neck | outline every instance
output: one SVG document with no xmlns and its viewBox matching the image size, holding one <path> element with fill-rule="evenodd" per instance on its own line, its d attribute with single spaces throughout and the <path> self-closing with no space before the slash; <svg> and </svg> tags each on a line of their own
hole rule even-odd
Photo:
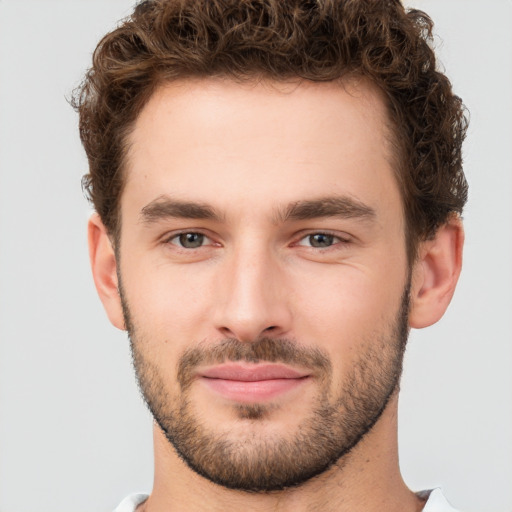
<svg viewBox="0 0 512 512">
<path fill-rule="evenodd" d="M 397 429 L 397 397 L 395 396 L 371 431 L 365 436 L 351 452 L 339 460 L 337 464 L 323 474 L 298 487 L 272 493 L 250 493 L 227 489 L 215 484 L 193 472 L 178 456 L 159 428 L 155 425 L 154 432 L 155 458 L 155 473 L 153 493 L 137 512 L 155 512 L 163 510 L 171 510 L 193 512 L 218 512 L 228 510 L 250 512 L 303 512 L 315 510 L 325 512 L 352 512 L 357 509 L 372 512 L 391 510 L 395 512 L 419 512 L 425 504 L 407 488 L 401 477 L 398 464 Z"/>
</svg>

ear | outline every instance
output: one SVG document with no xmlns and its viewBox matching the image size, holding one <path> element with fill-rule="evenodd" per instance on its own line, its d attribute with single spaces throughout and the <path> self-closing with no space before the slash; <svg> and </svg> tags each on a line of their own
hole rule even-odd
<svg viewBox="0 0 512 512">
<path fill-rule="evenodd" d="M 448 222 L 440 227 L 436 233 L 434 238 L 420 243 L 417 260 L 414 265 L 411 292 L 411 305 L 409 319 L 410 326 L 414 328 L 422 328 L 436 323 L 444 314 L 452 298 L 460 274 L 462 263 L 462 253 L 464 238 L 464 232 L 461 220 L 458 216 L 453 216 Z"/>
<path fill-rule="evenodd" d="M 118 289 L 117 266 L 115 252 L 105 227 L 97 213 L 91 215 L 88 224 L 88 239 L 90 260 L 94 282 L 99 296 L 102 302 L 109 319 L 114 326 L 125 331 L 125 326 L 121 301 Z"/>
</svg>

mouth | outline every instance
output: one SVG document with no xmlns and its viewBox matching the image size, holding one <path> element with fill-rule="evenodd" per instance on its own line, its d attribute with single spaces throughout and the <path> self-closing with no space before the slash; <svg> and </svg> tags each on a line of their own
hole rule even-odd
<svg viewBox="0 0 512 512">
<path fill-rule="evenodd" d="M 198 373 L 199 380 L 209 389 L 227 399 L 241 403 L 254 403 L 268 401 L 298 388 L 311 378 L 311 373 L 298 370 L 285 365 L 275 364 L 226 363 L 213 367 L 204 369 Z"/>
</svg>

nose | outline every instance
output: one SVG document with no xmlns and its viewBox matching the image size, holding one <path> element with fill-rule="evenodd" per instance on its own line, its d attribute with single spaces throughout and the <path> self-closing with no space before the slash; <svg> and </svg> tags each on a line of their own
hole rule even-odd
<svg viewBox="0 0 512 512">
<path fill-rule="evenodd" d="M 285 273 L 276 256 L 270 250 L 252 243 L 249 247 L 239 248 L 232 253 L 223 263 L 223 269 L 217 283 L 218 299 L 215 308 L 214 320 L 216 329 L 225 337 L 235 338 L 244 342 L 254 341 L 264 336 L 278 337 L 288 334 L 291 329 L 292 314 L 290 309 L 288 288 L 285 283 Z"/>
</svg>

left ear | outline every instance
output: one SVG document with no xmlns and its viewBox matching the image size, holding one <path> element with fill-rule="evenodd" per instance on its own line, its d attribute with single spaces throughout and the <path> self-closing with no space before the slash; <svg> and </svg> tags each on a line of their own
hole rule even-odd
<svg viewBox="0 0 512 512">
<path fill-rule="evenodd" d="M 414 265 L 411 292 L 411 302 L 409 320 L 410 326 L 414 328 L 422 328 L 436 323 L 444 314 L 452 298 L 460 274 L 462 263 L 462 252 L 464 240 L 464 233 L 462 222 L 459 217 L 454 215 L 445 224 L 438 228 L 434 238 L 421 242 L 418 251 L 418 257 Z"/>
</svg>

